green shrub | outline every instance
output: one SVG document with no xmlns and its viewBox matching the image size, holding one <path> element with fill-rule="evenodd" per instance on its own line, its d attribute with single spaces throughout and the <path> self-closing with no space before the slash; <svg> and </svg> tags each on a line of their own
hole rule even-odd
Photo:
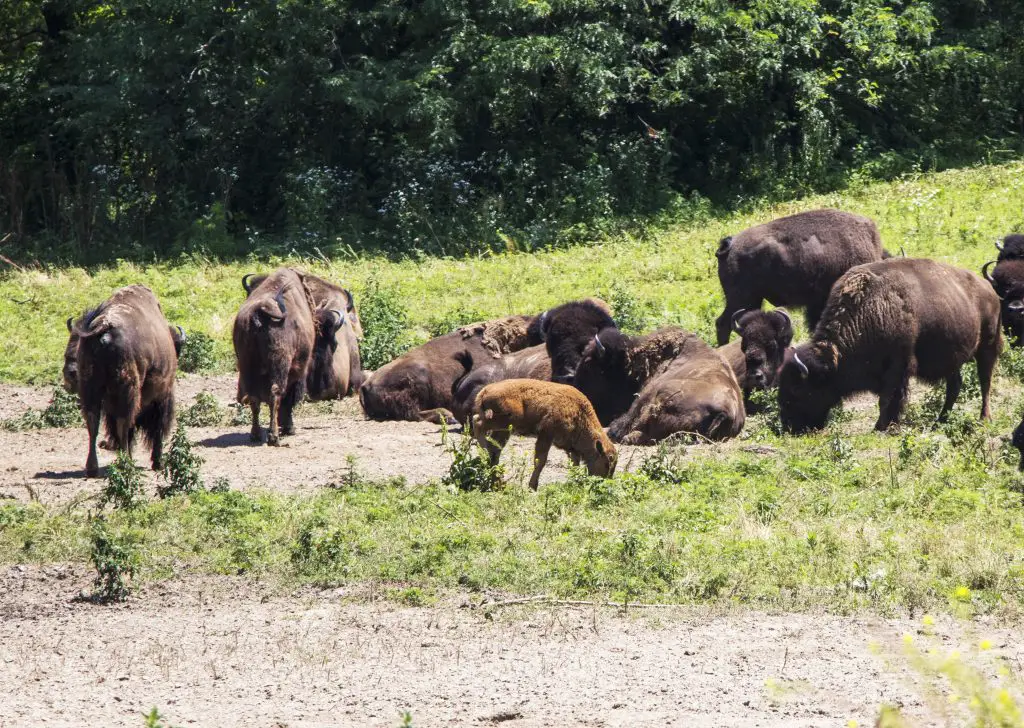
<svg viewBox="0 0 1024 728">
<path fill-rule="evenodd" d="M 214 340 L 207 334 L 200 332 L 189 332 L 183 345 L 178 360 L 178 366 L 181 371 L 189 373 L 212 371 L 217 365 Z"/>
<path fill-rule="evenodd" d="M 92 519 L 90 530 L 90 559 L 97 573 L 94 583 L 93 600 L 103 602 L 124 600 L 131 593 L 131 583 L 138 571 L 140 560 L 136 535 L 130 532 L 121 534 L 114 532 L 104 518 L 100 516 Z"/>
<path fill-rule="evenodd" d="M 20 431 L 33 429 L 74 427 L 82 424 L 78 396 L 67 392 L 63 387 L 55 386 L 50 402 L 44 410 L 28 409 L 17 417 L 1 421 L 0 428 L 9 431 Z"/>
<path fill-rule="evenodd" d="M 458 438 L 451 438 L 446 426 L 442 426 L 442 443 L 446 451 L 452 458 L 452 462 L 447 473 L 442 478 L 442 485 L 462 491 L 492 491 L 502 484 L 505 472 L 501 464 L 490 466 L 488 455 L 479 449 L 467 426 Z"/>
<path fill-rule="evenodd" d="M 108 504 L 112 504 L 115 508 L 134 509 L 144 504 L 146 499 L 142 479 L 142 471 L 127 450 L 119 450 L 114 461 L 109 467 L 106 484 L 100 495 L 100 506 L 104 507 Z"/>
<path fill-rule="evenodd" d="M 216 397 L 206 392 L 200 392 L 195 397 L 194 403 L 178 414 L 178 423 L 190 427 L 213 427 L 221 424 L 225 418 L 225 414 Z"/>
<path fill-rule="evenodd" d="M 400 293 L 395 289 L 382 287 L 378 281 L 370 280 L 362 296 L 359 312 L 364 334 L 360 347 L 363 367 L 367 369 L 376 369 L 391 361 L 405 351 L 409 346 L 408 328 L 409 324 L 408 313 L 401 300 Z"/>
<path fill-rule="evenodd" d="M 185 428 L 183 424 L 179 423 L 171 440 L 170 447 L 166 454 L 162 473 L 167 485 L 157 487 L 159 497 L 164 498 L 176 495 L 195 492 L 202 489 L 203 485 L 200 472 L 203 459 L 194 453 Z"/>
</svg>

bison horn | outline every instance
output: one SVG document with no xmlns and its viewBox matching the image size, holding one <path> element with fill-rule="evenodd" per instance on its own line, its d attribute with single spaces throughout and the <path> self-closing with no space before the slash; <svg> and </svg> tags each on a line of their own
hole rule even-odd
<svg viewBox="0 0 1024 728">
<path fill-rule="evenodd" d="M 746 309 L 739 309 L 733 314 L 732 319 L 732 326 L 734 331 L 742 336 L 742 330 L 739 324 L 739 319 L 746 313 Z"/>
<path fill-rule="evenodd" d="M 989 261 L 983 265 L 981 271 L 984 278 L 992 284 L 996 284 L 994 279 L 988 272 L 988 268 L 996 261 Z"/>
<path fill-rule="evenodd" d="M 903 246 L 901 244 L 900 249 L 900 254 L 902 258 L 907 258 L 906 253 Z"/>
<path fill-rule="evenodd" d="M 287 315 L 287 311 L 286 306 L 284 300 L 284 291 L 282 288 L 275 297 L 275 301 L 280 309 L 282 316 Z"/>
<path fill-rule="evenodd" d="M 1024 301 L 1020 300 L 1014 300 L 1007 304 L 1008 309 L 1016 312 L 1019 311 L 1024 310 Z"/>
<path fill-rule="evenodd" d="M 595 334 L 594 340 L 596 345 L 597 350 L 602 354 L 606 353 L 606 349 L 600 340 L 599 335 Z"/>
<path fill-rule="evenodd" d="M 66 323 L 68 331 L 71 332 L 73 328 L 73 317 L 69 317 Z"/>
<path fill-rule="evenodd" d="M 342 289 L 345 294 L 347 298 L 347 307 L 346 311 L 351 313 L 354 309 L 354 298 L 351 292 L 346 289 Z"/>
<path fill-rule="evenodd" d="M 795 362 L 801 370 L 804 377 L 809 376 L 809 370 L 806 364 L 803 363 L 796 352 L 794 352 L 793 358 Z"/>
<path fill-rule="evenodd" d="M 782 316 L 789 327 L 792 328 L 792 322 L 791 318 L 786 310 L 782 308 L 774 309 L 774 312 Z"/>
<path fill-rule="evenodd" d="M 251 278 L 256 274 L 251 273 L 244 275 L 242 279 L 242 283 L 243 287 L 247 294 L 251 293 L 252 289 L 248 282 L 250 278 Z"/>
<path fill-rule="evenodd" d="M 540 337 L 541 341 L 545 341 L 546 337 L 546 330 L 545 326 L 549 311 L 544 311 L 540 316 L 539 321 L 539 325 Z"/>
<path fill-rule="evenodd" d="M 335 328 L 336 330 L 342 328 L 345 322 L 345 317 L 340 310 L 333 309 L 329 311 L 337 317 Z"/>
<path fill-rule="evenodd" d="M 179 333 L 180 339 L 182 343 L 186 341 L 187 338 L 185 332 L 182 327 L 180 325 L 176 326 L 176 327 Z"/>
</svg>

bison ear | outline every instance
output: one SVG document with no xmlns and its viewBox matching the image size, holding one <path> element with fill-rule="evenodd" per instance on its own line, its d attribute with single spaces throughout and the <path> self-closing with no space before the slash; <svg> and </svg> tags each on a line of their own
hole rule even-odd
<svg viewBox="0 0 1024 728">
<path fill-rule="evenodd" d="M 595 446 L 596 450 L 598 453 L 603 455 L 605 453 L 603 445 L 601 441 L 599 440 L 595 440 Z"/>
<path fill-rule="evenodd" d="M 67 320 L 66 325 L 69 332 L 73 332 L 73 317 L 69 317 Z"/>
</svg>

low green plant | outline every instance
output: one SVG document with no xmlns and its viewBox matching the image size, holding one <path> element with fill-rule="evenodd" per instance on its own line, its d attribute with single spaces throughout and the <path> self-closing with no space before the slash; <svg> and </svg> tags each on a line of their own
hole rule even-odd
<svg viewBox="0 0 1024 728">
<path fill-rule="evenodd" d="M 106 483 L 100 495 L 100 506 L 104 507 L 109 504 L 119 509 L 134 509 L 144 504 L 146 499 L 142 479 L 142 473 L 141 469 L 127 450 L 119 450 L 114 462 L 109 466 Z"/>
<path fill-rule="evenodd" d="M 170 446 L 165 455 L 162 473 L 166 484 L 157 487 L 158 495 L 162 498 L 199 491 L 203 488 L 203 483 L 200 470 L 204 460 L 193 451 L 185 426 L 180 421 L 170 441 Z"/>
<path fill-rule="evenodd" d="M 82 424 L 79 401 L 77 395 L 67 392 L 63 387 L 57 386 L 53 388 L 50 402 L 45 409 L 28 409 L 17 417 L 0 421 L 0 429 L 11 431 L 19 431 L 48 428 L 64 428 L 77 426 Z"/>
<path fill-rule="evenodd" d="M 218 362 L 216 356 L 214 339 L 205 333 L 196 331 L 188 333 L 178 358 L 178 367 L 182 372 L 193 373 L 211 371 L 217 367 Z"/>
<path fill-rule="evenodd" d="M 206 392 L 200 392 L 195 397 L 194 403 L 179 413 L 177 418 L 179 423 L 189 427 L 212 427 L 220 425 L 225 419 L 225 413 L 215 396 Z"/>
<path fill-rule="evenodd" d="M 377 279 L 371 279 L 362 295 L 359 313 L 365 336 L 360 345 L 360 350 L 363 366 L 368 369 L 376 369 L 391 361 L 405 351 L 409 345 L 408 334 L 409 316 L 398 290 L 381 284 Z"/>
<path fill-rule="evenodd" d="M 500 463 L 491 467 L 487 453 L 481 452 L 468 427 L 456 438 L 452 437 L 446 426 L 442 426 L 442 444 L 447 454 L 451 456 L 452 462 L 447 472 L 442 478 L 442 485 L 462 491 L 492 491 L 499 487 L 503 481 L 505 472 L 504 468 Z"/>
<path fill-rule="evenodd" d="M 90 559 L 96 572 L 92 599 L 101 602 L 119 601 L 124 599 L 130 594 L 132 582 L 136 575 L 140 564 L 140 557 L 135 540 L 130 534 L 120 534 L 113 530 L 102 515 L 92 519 L 90 531 Z"/>
</svg>

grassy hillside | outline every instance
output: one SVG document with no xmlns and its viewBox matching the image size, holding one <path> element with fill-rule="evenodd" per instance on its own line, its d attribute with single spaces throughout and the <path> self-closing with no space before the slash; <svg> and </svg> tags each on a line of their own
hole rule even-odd
<svg viewBox="0 0 1024 728">
<path fill-rule="evenodd" d="M 399 293 L 417 337 L 467 319 L 536 311 L 578 295 L 608 295 L 636 328 L 675 322 L 711 337 L 711 323 L 722 306 L 713 253 L 720 237 L 777 216 L 820 206 L 832 206 L 873 216 L 880 225 L 886 246 L 895 252 L 901 247 L 911 256 L 930 256 L 976 269 L 993 254 L 993 241 L 1010 231 L 1024 229 L 1024 162 L 941 173 L 893 183 L 868 185 L 843 192 L 685 225 L 672 225 L 643 236 L 532 254 L 510 252 L 469 260 L 429 259 L 396 263 L 373 257 L 331 261 L 301 257 L 223 264 L 194 258 L 146 265 L 122 263 L 90 270 L 73 268 L 9 271 L 0 280 L 0 331 L 17 345 L 0 348 L 0 381 L 42 383 L 56 380 L 60 370 L 67 317 L 103 300 L 116 287 L 141 281 L 156 290 L 170 319 L 189 330 L 207 333 L 216 341 L 216 369 L 231 369 L 230 326 L 243 294 L 239 281 L 244 273 L 283 264 L 301 266 L 350 285 L 360 302 L 370 280 Z"/>
</svg>

